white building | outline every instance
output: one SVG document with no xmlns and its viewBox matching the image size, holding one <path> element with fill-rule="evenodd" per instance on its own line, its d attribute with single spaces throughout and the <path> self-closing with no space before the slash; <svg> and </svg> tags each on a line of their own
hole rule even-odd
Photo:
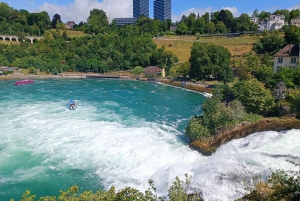
<svg viewBox="0 0 300 201">
<path fill-rule="evenodd" d="M 293 25 L 300 27 L 300 14 L 296 19 L 292 19 L 290 24 Z"/>
<path fill-rule="evenodd" d="M 271 30 L 277 30 L 281 28 L 285 25 L 285 16 L 283 15 L 270 15 L 268 19 L 264 21 L 262 21 L 259 25 L 259 29 L 260 31 Z"/>
<path fill-rule="evenodd" d="M 278 71 L 281 68 L 293 68 L 295 69 L 298 65 L 299 60 L 300 56 L 300 46 L 299 44 L 293 45 L 295 44 L 291 44 L 286 46 L 275 54 L 274 55 L 274 64 L 273 71 L 274 73 Z"/>
<path fill-rule="evenodd" d="M 255 17 L 251 17 L 250 20 L 252 22 L 256 24 L 259 24 L 259 18 Z"/>
</svg>

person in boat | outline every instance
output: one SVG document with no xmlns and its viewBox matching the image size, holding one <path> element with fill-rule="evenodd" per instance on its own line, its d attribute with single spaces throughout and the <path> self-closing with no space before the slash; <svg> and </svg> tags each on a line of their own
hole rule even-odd
<svg viewBox="0 0 300 201">
<path fill-rule="evenodd" d="M 69 107 L 73 109 L 74 107 L 75 109 L 75 101 L 71 99 L 70 99 L 69 103 L 70 103 Z"/>
</svg>

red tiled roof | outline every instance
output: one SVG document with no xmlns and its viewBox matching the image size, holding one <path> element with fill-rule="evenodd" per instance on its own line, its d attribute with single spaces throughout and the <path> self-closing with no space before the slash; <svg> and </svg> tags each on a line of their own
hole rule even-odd
<svg viewBox="0 0 300 201">
<path fill-rule="evenodd" d="M 300 45 L 296 44 L 297 45 L 293 44 L 289 44 L 291 45 L 288 45 L 283 48 L 275 54 L 273 55 L 276 57 L 282 57 L 295 56 L 299 56 L 299 51 Z"/>
</svg>

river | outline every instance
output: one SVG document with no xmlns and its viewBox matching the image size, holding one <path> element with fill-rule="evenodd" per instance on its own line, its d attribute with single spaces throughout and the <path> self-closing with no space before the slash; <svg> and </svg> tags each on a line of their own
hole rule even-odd
<svg viewBox="0 0 300 201">
<path fill-rule="evenodd" d="M 89 190 L 107 189 L 113 186 L 119 189 L 129 186 L 143 191 L 148 188 L 148 179 L 153 179 L 160 195 L 166 195 L 169 187 L 177 176 L 182 177 L 186 172 L 192 176 L 192 187 L 203 194 L 205 200 L 233 200 L 242 196 L 243 191 L 243 180 L 259 174 L 266 175 L 272 170 L 281 169 L 289 170 L 296 168 L 287 160 L 294 160 L 300 157 L 299 147 L 300 139 L 300 130 L 292 130 L 284 133 L 272 132 L 257 133 L 242 139 L 232 141 L 219 148 L 216 153 L 209 157 L 204 156 L 188 147 L 188 140 L 183 133 L 190 117 L 201 113 L 201 105 L 205 98 L 202 94 L 156 83 L 122 80 L 96 79 L 46 79 L 36 80 L 34 84 L 19 86 L 13 86 L 14 80 L 0 81 L 0 200 L 7 201 L 13 198 L 19 201 L 22 194 L 27 189 L 38 197 L 47 195 L 58 196 L 60 189 L 65 191 L 72 185 L 79 185 L 80 191 Z M 66 103 L 69 98 L 75 99 L 77 106 L 76 110 L 67 110 Z"/>
</svg>

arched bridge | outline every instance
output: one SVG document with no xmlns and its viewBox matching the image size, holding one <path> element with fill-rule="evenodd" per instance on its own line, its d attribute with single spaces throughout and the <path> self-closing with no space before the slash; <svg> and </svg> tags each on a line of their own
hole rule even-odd
<svg viewBox="0 0 300 201">
<path fill-rule="evenodd" d="M 0 40 L 1 38 L 4 42 L 7 38 L 8 39 L 12 42 L 14 40 L 17 42 L 19 42 L 19 38 L 18 36 L 10 35 L 1 35 L 0 33 Z M 29 39 L 32 44 L 35 39 L 37 40 L 44 39 L 44 37 L 34 36 L 25 36 L 25 39 Z M 24 39 L 23 41 L 25 41 Z"/>
</svg>

